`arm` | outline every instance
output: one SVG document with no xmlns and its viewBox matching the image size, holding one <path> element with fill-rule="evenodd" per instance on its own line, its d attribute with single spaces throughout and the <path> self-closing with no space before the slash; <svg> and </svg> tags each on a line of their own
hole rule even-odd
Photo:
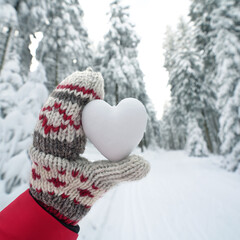
<svg viewBox="0 0 240 240">
<path fill-rule="evenodd" d="M 10 240 L 21 234 L 25 240 L 35 239 L 35 232 L 43 239 L 77 239 L 78 223 L 90 210 L 95 201 L 111 188 L 124 181 L 131 181 L 143 178 L 149 171 L 150 167 L 147 161 L 139 156 L 134 155 L 117 162 L 113 162 L 105 160 L 92 162 L 80 156 L 84 151 L 86 142 L 86 138 L 81 123 L 81 117 L 82 111 L 85 105 L 92 100 L 97 99 L 102 99 L 104 95 L 103 79 L 100 73 L 95 73 L 90 68 L 83 72 L 76 72 L 69 76 L 59 84 L 51 94 L 40 112 L 38 121 L 34 130 L 33 139 L 33 143 L 29 150 L 29 154 L 32 162 L 32 166 L 30 178 L 30 188 L 5 209 L 0 213 L 0 234 L 1 238 L 7 234 L 12 237 L 4 238 Z M 45 237 L 52 233 L 53 238 Z"/>
</svg>

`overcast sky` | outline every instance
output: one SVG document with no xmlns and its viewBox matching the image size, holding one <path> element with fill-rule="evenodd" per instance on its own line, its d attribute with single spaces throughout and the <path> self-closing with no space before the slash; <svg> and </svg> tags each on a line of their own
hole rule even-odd
<svg viewBox="0 0 240 240">
<path fill-rule="evenodd" d="M 139 58 L 140 66 L 145 76 L 144 80 L 145 80 L 147 91 L 154 104 L 159 119 L 161 118 L 164 104 L 169 98 L 169 88 L 167 88 L 168 75 L 163 66 L 164 60 L 162 47 L 167 24 L 168 25 L 175 27 L 180 16 L 187 16 L 190 3 L 190 0 L 123 0 L 123 3 L 130 6 L 130 21 L 135 24 L 137 33 L 141 40 L 141 41 L 138 47 L 139 53 Z M 80 1 L 84 14 L 84 22 L 89 34 L 90 39 L 96 44 L 100 41 L 102 41 L 104 36 L 108 30 L 108 17 L 105 13 L 109 11 L 109 5 L 113 0 L 82 0 Z"/>
</svg>

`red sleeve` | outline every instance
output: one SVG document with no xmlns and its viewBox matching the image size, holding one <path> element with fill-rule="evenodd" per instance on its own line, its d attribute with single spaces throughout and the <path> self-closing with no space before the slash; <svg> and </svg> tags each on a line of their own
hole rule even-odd
<svg viewBox="0 0 240 240">
<path fill-rule="evenodd" d="M 4 209 L 0 213 L 0 239 L 3 240 L 44 240 L 42 239 L 51 240 L 77 240 L 78 234 L 72 231 L 64 226 L 52 216 L 38 205 L 34 199 L 30 196 L 29 190 L 27 190 L 23 193 L 9 205 Z"/>
</svg>

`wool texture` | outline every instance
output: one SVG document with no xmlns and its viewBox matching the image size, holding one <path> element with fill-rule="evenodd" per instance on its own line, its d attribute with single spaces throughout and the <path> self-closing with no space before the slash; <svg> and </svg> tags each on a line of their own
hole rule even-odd
<svg viewBox="0 0 240 240">
<path fill-rule="evenodd" d="M 89 67 L 86 71 L 73 73 L 61 82 L 50 95 L 40 112 L 38 121 L 34 130 L 33 139 L 33 143 L 29 149 L 29 153 L 32 163 L 32 169 L 30 177 L 30 191 L 32 195 L 38 202 L 41 206 L 60 220 L 68 224 L 75 225 L 88 213 L 94 202 L 102 196 L 107 190 L 123 181 L 131 181 L 140 179 L 147 175 L 150 169 L 149 163 L 139 156 L 133 155 L 127 158 L 117 162 L 113 162 L 106 160 L 91 162 L 79 155 L 85 151 L 86 140 L 81 121 L 82 110 L 87 103 L 95 99 L 103 99 L 104 95 L 104 82 L 100 73 L 93 72 Z"/>
</svg>

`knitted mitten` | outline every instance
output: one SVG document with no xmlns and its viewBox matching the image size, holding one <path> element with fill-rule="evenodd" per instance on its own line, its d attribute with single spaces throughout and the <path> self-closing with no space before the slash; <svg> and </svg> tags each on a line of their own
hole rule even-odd
<svg viewBox="0 0 240 240">
<path fill-rule="evenodd" d="M 61 221 L 67 224 L 75 225 L 87 214 L 94 202 L 113 186 L 123 181 L 135 180 L 143 178 L 149 172 L 149 166 L 148 162 L 138 156 L 134 155 L 117 162 L 113 162 L 106 160 L 91 162 L 78 155 L 84 152 L 86 141 L 81 122 L 81 116 L 83 108 L 89 101 L 96 99 L 103 99 L 104 93 L 103 79 L 100 73 L 95 73 L 90 68 L 85 71 L 74 73 L 61 82 L 51 94 L 40 112 L 39 119 L 34 130 L 33 143 L 29 151 L 32 162 L 32 170 L 30 180 L 30 193 L 42 207 Z"/>
</svg>

